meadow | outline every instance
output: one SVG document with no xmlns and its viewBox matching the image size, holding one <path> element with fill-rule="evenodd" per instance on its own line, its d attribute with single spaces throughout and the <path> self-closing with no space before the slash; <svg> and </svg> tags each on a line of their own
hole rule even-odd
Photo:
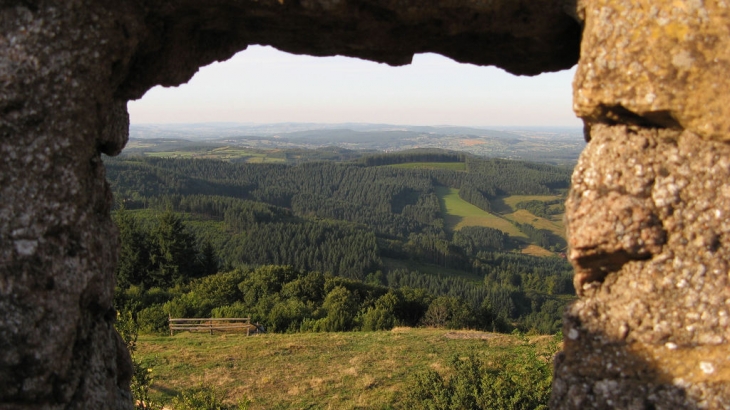
<svg viewBox="0 0 730 410">
<path fill-rule="evenodd" d="M 182 391 L 203 386 L 211 388 L 228 403 L 248 401 L 250 409 L 313 409 L 400 408 L 416 375 L 431 369 L 447 378 L 452 370 L 448 363 L 454 355 L 462 358 L 472 354 L 487 363 L 503 360 L 517 360 L 528 353 L 547 363 L 559 347 L 557 337 L 509 335 L 473 331 L 400 327 L 390 331 L 366 332 L 275 334 L 266 334 L 247 337 L 242 334 L 223 334 L 181 333 L 174 336 L 139 335 L 136 358 L 152 369 L 153 385 L 150 393 L 156 402 L 168 402 Z"/>
<path fill-rule="evenodd" d="M 252 150 L 244 149 L 239 147 L 223 146 L 223 147 L 199 149 L 181 149 L 165 151 L 147 151 L 143 154 L 150 157 L 165 158 L 185 158 L 212 159 L 252 163 L 284 163 L 286 158 L 277 150 L 264 151 L 262 150 Z"/>
<path fill-rule="evenodd" d="M 466 226 L 479 226 L 498 229 L 524 244 L 521 248 L 522 253 L 538 256 L 550 256 L 552 252 L 528 242 L 526 234 L 520 231 L 513 222 L 531 225 L 538 229 L 546 229 L 565 239 L 565 232 L 562 220 L 562 215 L 555 215 L 548 219 L 536 216 L 524 209 L 517 209 L 517 203 L 534 200 L 549 201 L 561 198 L 555 195 L 514 195 L 501 197 L 496 200 L 489 200 L 493 207 L 494 213 L 487 212 L 471 204 L 459 197 L 459 189 L 437 186 L 436 193 L 441 203 L 446 228 L 452 231 L 458 230 Z"/>
</svg>

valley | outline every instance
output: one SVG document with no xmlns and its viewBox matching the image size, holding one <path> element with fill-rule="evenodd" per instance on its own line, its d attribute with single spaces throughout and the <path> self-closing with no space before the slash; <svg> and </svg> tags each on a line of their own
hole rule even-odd
<svg viewBox="0 0 730 410">
<path fill-rule="evenodd" d="M 116 199 L 113 217 L 120 230 L 121 248 L 114 301 L 120 315 L 117 325 L 134 354 L 136 397 L 182 409 L 213 408 L 417 408 L 438 402 L 457 409 L 479 400 L 483 408 L 508 408 L 497 403 L 521 403 L 522 408 L 536 408 L 546 404 L 550 389 L 550 358 L 558 348 L 554 335 L 560 331 L 562 311 L 575 299 L 571 267 L 564 257 L 563 201 L 571 180 L 568 166 L 478 156 L 467 152 L 429 148 L 382 152 L 333 147 L 281 147 L 267 149 L 163 139 L 131 142 L 131 150 L 116 158 L 104 158 L 108 178 Z M 268 333 L 247 338 L 240 334 L 168 334 L 168 318 L 225 318 L 248 317 Z"/>
</svg>

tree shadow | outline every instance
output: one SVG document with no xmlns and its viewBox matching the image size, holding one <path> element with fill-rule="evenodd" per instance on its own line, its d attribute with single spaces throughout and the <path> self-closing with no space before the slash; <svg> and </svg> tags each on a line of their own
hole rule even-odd
<svg viewBox="0 0 730 410">
<path fill-rule="evenodd" d="M 504 202 L 504 197 L 496 197 L 494 198 L 489 198 L 490 208 L 492 213 L 501 214 L 508 214 L 514 212 L 512 208 Z"/>
</svg>

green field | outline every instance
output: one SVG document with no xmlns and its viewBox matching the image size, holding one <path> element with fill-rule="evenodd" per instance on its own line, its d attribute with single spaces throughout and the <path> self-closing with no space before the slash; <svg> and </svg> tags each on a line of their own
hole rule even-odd
<svg viewBox="0 0 730 410">
<path fill-rule="evenodd" d="M 547 201 L 559 199 L 559 196 L 535 195 L 513 195 L 490 200 L 494 214 L 484 211 L 460 198 L 458 189 L 442 187 L 436 187 L 436 193 L 441 203 L 445 223 L 447 228 L 453 231 L 458 230 L 465 226 L 482 226 L 501 230 L 524 244 L 521 248 L 522 253 L 538 256 L 548 256 L 554 253 L 536 245 L 527 243 L 527 236 L 518 229 L 513 223 L 529 224 L 538 229 L 546 229 L 563 238 L 566 237 L 562 214 L 552 216 L 550 220 L 536 216 L 526 210 L 516 208 L 517 203 L 533 200 Z"/>
<path fill-rule="evenodd" d="M 406 163 L 391 165 L 387 165 L 392 167 L 408 169 L 437 169 L 457 171 L 466 171 L 466 163 L 462 162 L 413 162 L 411 163 Z"/>
<path fill-rule="evenodd" d="M 446 227 L 452 230 L 457 230 L 465 226 L 481 226 L 498 229 L 513 237 L 522 238 L 528 237 L 509 221 L 497 215 L 485 211 L 461 199 L 458 194 L 458 189 L 443 187 L 436 187 L 436 192 L 442 205 Z"/>
<path fill-rule="evenodd" d="M 515 222 L 532 224 L 535 228 L 549 230 L 561 237 L 566 238 L 563 220 L 564 214 L 551 215 L 551 219 L 547 219 L 536 216 L 526 210 L 517 208 L 517 204 L 521 202 L 526 202 L 534 200 L 547 201 L 559 200 L 562 196 L 554 195 L 513 195 L 504 197 L 496 201 L 490 201 L 491 204 L 496 204 L 500 208 L 500 212 L 505 218 Z"/>
<path fill-rule="evenodd" d="M 313 409 L 398 408 L 404 392 L 414 374 L 430 369 L 444 374 L 452 355 L 465 356 L 473 352 L 487 362 L 500 358 L 511 359 L 518 352 L 533 351 L 548 358 L 559 348 L 553 336 L 520 337 L 483 332 L 412 328 L 396 328 L 391 331 L 372 332 L 269 334 L 248 337 L 240 334 L 217 335 L 182 333 L 172 336 L 139 335 L 137 357 L 152 369 L 153 383 L 152 398 L 160 402 L 168 402 L 184 389 L 206 386 L 214 388 L 229 402 L 234 403 L 245 398 L 250 399 L 250 409 Z"/>
<path fill-rule="evenodd" d="M 225 160 L 227 161 L 234 160 L 242 162 L 257 163 L 272 163 L 274 162 L 281 163 L 285 162 L 284 157 L 272 156 L 268 153 L 255 150 L 249 150 L 226 146 L 207 150 L 186 150 L 164 151 L 145 151 L 144 155 L 153 157 L 172 158 L 199 158 Z M 272 151 L 274 154 L 276 151 Z"/>
</svg>

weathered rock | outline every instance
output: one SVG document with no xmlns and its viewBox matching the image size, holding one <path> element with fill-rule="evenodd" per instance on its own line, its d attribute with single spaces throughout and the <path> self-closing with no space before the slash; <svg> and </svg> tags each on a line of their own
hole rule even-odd
<svg viewBox="0 0 730 410">
<path fill-rule="evenodd" d="M 703 137 L 730 141 L 730 118 L 727 114 L 727 108 L 730 103 L 730 78 L 726 75 L 730 67 L 730 4 L 723 0 L 578 0 L 578 14 L 585 22 L 580 61 L 574 84 L 574 107 L 577 115 L 591 122 L 621 123 L 687 129 Z"/>
<path fill-rule="evenodd" d="M 68 0 L 61 2 L 0 2 L 0 233 L 0 408 L 71 408 L 100 409 L 131 405 L 128 380 L 117 380 L 117 369 L 130 361 L 125 347 L 119 345 L 113 326 L 115 314 L 112 304 L 117 241 L 116 231 L 109 217 L 111 198 L 99 152 L 118 153 L 126 142 L 128 129 L 125 101 L 114 100 L 112 85 L 121 79 L 114 77 L 111 61 L 129 57 L 133 45 L 126 42 L 124 20 L 118 16 L 128 14 L 126 10 L 95 3 Z"/>
<path fill-rule="evenodd" d="M 513 73 L 530 75 L 569 67 L 577 61 L 582 20 L 585 30 L 575 88 L 575 110 L 587 123 L 591 141 L 575 172 L 573 189 L 567 207 L 570 253 L 581 298 L 568 312 L 565 319 L 566 351 L 557 358 L 552 406 L 558 408 L 730 408 L 728 349 L 728 240 L 730 148 L 718 140 L 730 140 L 728 66 L 730 18 L 725 1 L 578 0 L 472 0 L 0 0 L 0 277 L 0 408 L 129 408 L 129 358 L 113 329 L 112 289 L 117 240 L 109 215 L 111 199 L 99 153 L 117 154 L 127 140 L 126 101 L 138 98 L 154 85 L 178 85 L 188 80 L 200 66 L 228 58 L 251 44 L 269 45 L 294 53 L 353 56 L 396 65 L 409 63 L 415 52 L 438 52 L 462 62 L 497 65 Z"/>
<path fill-rule="evenodd" d="M 591 130 L 591 140 L 574 172 L 572 190 L 565 207 L 571 251 L 569 256 L 576 269 L 575 285 L 583 297 L 567 311 L 565 327 L 565 351 L 557 361 L 552 406 L 565 409 L 596 408 L 727 408 L 730 404 L 730 281 L 728 275 L 728 250 L 730 246 L 730 190 L 725 184 L 730 178 L 730 144 L 704 140 L 692 132 L 624 126 L 594 125 Z"/>
<path fill-rule="evenodd" d="M 105 180 L 100 154 L 117 155 L 126 143 L 128 132 L 127 99 L 138 98 L 155 85 L 176 85 L 186 81 L 203 65 L 227 58 L 251 44 L 267 44 L 295 53 L 357 56 L 391 64 L 408 64 L 414 52 L 439 52 L 460 61 L 501 66 L 514 73 L 531 74 L 568 68 L 577 61 L 581 26 L 562 10 L 562 0 L 437 1 L 349 0 L 294 1 L 286 0 L 0 0 L 0 190 L 0 409 L 44 408 L 85 409 L 130 408 L 129 358 L 113 328 L 115 313 L 112 304 L 113 272 L 117 254 L 117 235 L 110 219 L 111 194 Z"/>
<path fill-rule="evenodd" d="M 582 298 L 565 313 L 565 350 L 556 361 L 551 407 L 558 409 L 601 408 L 730 408 L 730 320 L 730 281 L 728 277 L 730 193 L 725 185 L 730 175 L 730 146 L 721 141 L 730 140 L 728 113 L 730 84 L 725 73 L 729 65 L 730 14 L 724 1 L 629 1 L 579 0 L 578 15 L 585 23 L 579 67 L 574 82 L 574 109 L 586 121 L 588 144 L 574 172 L 572 190 L 565 207 L 570 249 L 569 257 L 576 269 L 575 286 Z"/>
<path fill-rule="evenodd" d="M 224 60 L 251 44 L 270 45 L 287 52 L 319 56 L 340 55 L 355 57 L 396 65 L 410 64 L 414 53 L 436 52 L 459 61 L 482 65 L 497 65 L 512 73 L 530 75 L 569 68 L 577 62 L 580 38 L 580 24 L 564 11 L 563 0 L 447 0 L 301 0 L 206 0 L 181 0 L 171 1 L 149 0 L 144 2 L 146 33 L 141 38 L 127 82 L 116 92 L 121 98 L 134 99 L 141 97 L 145 91 L 155 85 L 177 85 L 185 82 L 202 66 L 217 60 Z"/>
</svg>

